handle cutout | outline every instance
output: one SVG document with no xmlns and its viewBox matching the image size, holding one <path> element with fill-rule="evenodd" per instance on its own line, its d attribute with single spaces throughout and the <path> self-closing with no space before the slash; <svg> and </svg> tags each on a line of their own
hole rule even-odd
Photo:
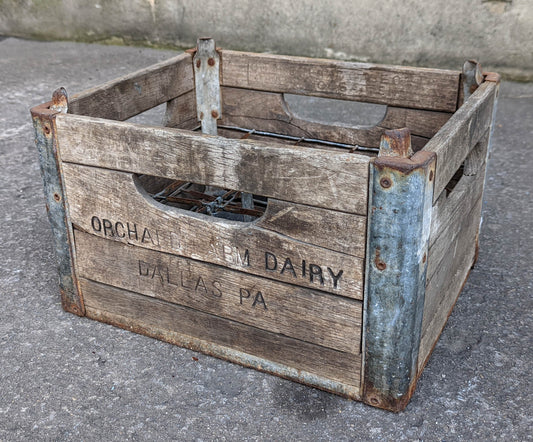
<svg viewBox="0 0 533 442">
<path fill-rule="evenodd" d="M 219 218 L 246 223 L 254 221 L 262 216 L 266 209 L 268 200 L 265 196 L 253 195 L 251 199 L 242 192 L 235 190 L 218 188 L 190 182 L 146 175 L 136 175 L 137 181 L 148 194 L 152 198 L 158 203 L 188 211 L 199 213 Z"/>
<path fill-rule="evenodd" d="M 447 197 L 449 196 L 459 183 L 464 175 L 464 161 L 461 165 L 450 180 L 445 186 L 446 196 Z"/>
<path fill-rule="evenodd" d="M 292 114 L 302 119 L 326 124 L 330 124 L 334 123 L 350 127 L 370 127 L 377 126 L 385 117 L 387 110 L 387 105 L 383 105 L 371 103 L 324 98 L 289 94 L 284 94 L 285 101 Z"/>
</svg>

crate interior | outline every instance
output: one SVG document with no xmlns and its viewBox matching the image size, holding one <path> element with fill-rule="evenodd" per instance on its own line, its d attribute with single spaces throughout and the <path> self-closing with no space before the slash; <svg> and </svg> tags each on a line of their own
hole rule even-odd
<svg viewBox="0 0 533 442">
<path fill-rule="evenodd" d="M 282 146 L 299 146 L 371 156 L 378 155 L 381 136 L 385 130 L 407 127 L 411 130 L 411 141 L 414 152 L 420 150 L 453 114 L 460 99 L 459 72 L 384 66 L 223 51 L 219 51 L 221 61 L 220 89 L 222 113 L 217 122 L 217 135 L 228 138 L 254 140 Z M 69 112 L 148 125 L 156 125 L 200 132 L 194 85 L 195 68 L 191 54 L 183 54 L 173 59 L 132 74 L 81 94 L 72 101 Z M 266 207 L 266 198 L 260 195 L 245 195 L 233 189 L 223 189 L 148 176 L 139 176 L 140 183 L 157 202 L 181 208 L 239 221 L 252 221 L 262 215 Z"/>
</svg>

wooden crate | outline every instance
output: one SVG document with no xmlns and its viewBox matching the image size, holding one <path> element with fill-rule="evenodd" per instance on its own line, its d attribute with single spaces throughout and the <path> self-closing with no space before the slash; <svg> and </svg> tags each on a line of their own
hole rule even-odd
<svg viewBox="0 0 533 442">
<path fill-rule="evenodd" d="M 211 39 L 200 39 L 196 50 L 68 98 L 63 88 L 55 91 L 52 101 L 32 109 L 46 197 L 59 262 L 60 288 L 65 310 L 310 385 L 379 407 L 397 411 L 405 407 L 476 258 L 484 179 L 499 78 L 495 73 L 481 73 L 478 63 L 468 61 L 462 71 L 410 68 L 218 50 Z M 288 112 L 283 93 L 386 104 L 386 117 L 375 127 L 349 127 L 306 121 Z M 156 128 L 123 121 L 163 103 L 167 106 L 163 124 Z"/>
</svg>

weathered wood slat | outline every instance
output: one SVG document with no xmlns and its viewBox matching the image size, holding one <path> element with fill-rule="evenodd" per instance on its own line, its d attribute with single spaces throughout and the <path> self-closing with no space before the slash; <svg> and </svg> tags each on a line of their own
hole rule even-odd
<svg viewBox="0 0 533 442">
<path fill-rule="evenodd" d="M 436 201 L 445 187 L 472 149 L 486 132 L 491 123 L 494 102 L 498 85 L 494 82 L 486 81 L 480 85 L 476 91 L 460 109 L 455 113 L 435 136 L 424 147 L 425 151 L 437 153 L 436 176 L 435 180 L 434 202 Z"/>
<path fill-rule="evenodd" d="M 416 124 L 417 117 L 421 119 L 429 115 L 436 124 L 443 120 L 441 127 L 445 122 L 442 115 L 450 117 L 448 113 L 424 111 L 420 110 L 393 108 L 387 114 L 382 122 L 374 127 L 352 127 L 308 121 L 297 117 L 290 112 L 284 99 L 283 94 L 227 87 L 223 87 L 223 116 L 220 122 L 221 125 L 232 126 L 305 138 L 324 140 L 340 143 L 370 147 L 379 147 L 380 137 L 387 128 L 391 127 L 395 128 L 404 127 L 407 122 L 425 134 L 430 132 L 428 126 L 432 123 Z M 417 136 L 416 132 L 412 132 L 415 150 L 420 150 L 428 141 L 425 135 Z"/>
<path fill-rule="evenodd" d="M 190 91 L 167 102 L 167 106 L 165 116 L 163 122 L 163 126 L 191 130 L 199 126 L 199 122 L 197 118 L 196 100 L 194 91 Z"/>
<path fill-rule="evenodd" d="M 464 255 L 469 253 L 471 249 L 475 248 L 476 236 L 478 231 L 482 202 L 480 197 L 477 202 L 463 213 L 456 214 L 454 222 L 446 228 L 430 249 L 428 255 L 428 277 L 426 281 L 426 295 L 422 330 L 426 329 L 428 324 L 436 313 L 440 304 L 444 302 L 448 283 L 453 280 L 455 273 L 464 271 L 459 265 L 464 265 Z"/>
<path fill-rule="evenodd" d="M 191 55 L 186 52 L 173 58 L 119 78 L 76 95 L 71 98 L 69 105 L 69 113 L 116 120 L 125 120 L 147 110 L 194 89 Z"/>
<path fill-rule="evenodd" d="M 459 87 L 460 71 L 452 71 L 394 66 L 380 66 L 370 64 L 263 54 L 259 54 L 222 50 L 222 85 L 227 86 L 277 92 L 370 102 L 419 109 L 426 109 L 450 112 L 455 112 Z"/>
<path fill-rule="evenodd" d="M 200 135 L 177 129 L 149 127 L 72 115 L 58 115 L 57 120 L 59 144 L 63 161 L 156 176 L 171 178 L 251 193 L 288 201 L 364 215 L 366 214 L 369 157 L 355 154 L 331 152 L 295 146 L 280 148 L 276 146 L 245 140 L 230 140 L 220 137 Z"/>
<path fill-rule="evenodd" d="M 444 257 L 440 260 L 437 272 L 435 272 L 426 289 L 422 334 L 419 352 L 418 365 L 419 371 L 423 367 L 443 329 L 468 276 L 475 259 L 477 234 L 479 226 L 479 211 L 481 207 L 481 199 L 471 213 L 474 220 L 459 232 L 455 238 L 450 240 L 449 246 Z M 431 253 L 428 258 L 431 266 Z"/>
<path fill-rule="evenodd" d="M 300 237 L 293 239 L 287 235 L 294 232 L 275 208 L 280 206 L 274 202 L 274 210 L 268 211 L 261 219 L 272 231 L 260 227 L 254 223 L 241 223 L 208 216 L 158 204 L 144 192 L 136 180 L 128 173 L 64 163 L 63 168 L 64 180 L 72 222 L 81 229 L 104 238 L 180 255 L 232 268 L 237 270 L 362 300 L 363 259 L 334 251 L 338 240 L 331 240 L 328 249 L 302 242 Z M 364 250 L 364 225 L 361 217 L 328 210 L 328 215 L 316 220 L 321 222 L 322 233 L 317 232 L 318 226 L 314 226 L 307 239 L 323 246 L 346 219 L 346 231 L 353 231 L 362 243 L 345 245 L 344 249 L 360 255 Z M 294 206 L 295 214 L 303 214 L 304 208 L 300 206 Z M 304 225 L 301 235 L 307 230 Z"/>
<path fill-rule="evenodd" d="M 361 321 L 362 311 L 361 302 L 289 285 L 231 270 L 227 268 L 103 239 L 99 237 L 75 231 L 77 272 L 81 277 L 160 299 L 276 333 L 357 355 L 360 351 Z"/>
<path fill-rule="evenodd" d="M 365 254 L 366 217 L 307 206 L 270 199 L 265 214 L 256 222 L 257 226 L 277 232 L 285 236 L 333 250 L 363 258 Z"/>
<path fill-rule="evenodd" d="M 449 112 L 443 112 L 412 109 L 401 107 L 395 107 L 389 106 L 384 118 L 379 124 L 379 126 L 388 129 L 397 129 L 407 127 L 410 131 L 413 140 L 413 135 L 421 137 L 429 138 L 433 137 L 448 120 L 453 114 Z M 413 148 L 417 147 L 416 143 L 413 143 Z"/>
<path fill-rule="evenodd" d="M 269 372 L 273 372 L 304 383 L 313 383 L 313 375 L 325 378 L 315 381 L 315 386 L 354 398 L 359 396 L 361 356 L 348 354 L 276 334 L 156 299 L 94 282 L 81 278 L 80 284 L 86 305 L 88 317 L 119 326 L 127 330 L 138 332 L 182 346 Z M 282 366 L 272 367 L 272 361 Z"/>
<path fill-rule="evenodd" d="M 433 207 L 431 228 L 430 241 L 431 248 L 437 240 L 446 229 L 452 224 L 456 224 L 457 229 L 461 229 L 461 223 L 471 221 L 465 218 L 472 208 L 481 197 L 483 191 L 484 173 L 479 173 L 478 175 L 472 176 L 467 176 L 463 175 L 457 185 L 447 197 L 444 191 Z"/>
</svg>

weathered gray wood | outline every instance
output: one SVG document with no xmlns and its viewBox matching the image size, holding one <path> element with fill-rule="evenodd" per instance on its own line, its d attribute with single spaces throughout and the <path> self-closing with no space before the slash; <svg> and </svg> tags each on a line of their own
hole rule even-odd
<svg viewBox="0 0 533 442">
<path fill-rule="evenodd" d="M 350 127 L 334 124 L 327 124 L 301 119 L 295 116 L 288 108 L 282 94 L 261 91 L 224 87 L 222 91 L 223 97 L 223 116 L 220 122 L 221 125 L 238 127 L 299 137 L 303 137 L 353 145 L 358 145 L 368 147 L 379 147 L 381 136 L 386 128 L 414 127 L 413 145 L 416 150 L 420 150 L 427 142 L 429 137 L 436 133 L 451 114 L 442 112 L 435 112 L 411 109 L 389 108 L 382 122 L 374 127 Z M 425 122 L 419 121 L 427 118 Z M 421 136 L 416 136 L 419 131 Z"/>
<path fill-rule="evenodd" d="M 195 94 L 193 90 L 168 101 L 165 114 L 162 125 L 168 127 L 172 127 L 191 130 L 199 126 L 197 118 L 196 103 Z"/>
<path fill-rule="evenodd" d="M 463 175 L 460 180 L 450 194 L 446 197 L 446 191 L 442 194 L 433 207 L 430 240 L 430 248 L 446 229 L 452 224 L 456 224 L 456 228 L 460 229 L 462 221 L 470 222 L 465 217 L 470 211 L 481 197 L 483 191 L 484 173 L 479 173 L 478 175 L 472 176 L 467 176 Z M 485 167 L 485 163 L 481 166 L 481 170 Z"/>
<path fill-rule="evenodd" d="M 116 79 L 102 85 L 86 90 L 72 97 L 69 108 L 70 113 L 115 120 L 125 120 L 147 110 L 194 89 L 191 55 L 186 52 L 168 60 Z"/>
<path fill-rule="evenodd" d="M 149 296 L 273 332 L 337 350 L 356 354 L 360 353 L 361 320 L 362 312 L 361 302 L 335 296 L 250 275 L 214 265 L 103 239 L 76 230 L 75 237 L 78 276 Z"/>
<path fill-rule="evenodd" d="M 482 201 L 480 197 L 473 205 L 461 214 L 456 213 L 453 221 L 429 249 L 428 256 L 428 273 L 426 285 L 426 297 L 424 307 L 424 316 L 422 330 L 426 330 L 429 323 L 438 310 L 442 302 L 446 307 L 446 299 L 447 288 L 454 280 L 458 271 L 461 276 L 468 269 L 463 269 L 460 265 L 467 265 L 471 266 L 472 262 L 465 263 L 465 258 L 476 246 L 476 237 L 479 227 L 479 222 L 481 211 Z"/>
<path fill-rule="evenodd" d="M 429 138 L 433 137 L 450 118 L 453 113 L 445 112 L 431 111 L 405 108 L 388 106 L 385 117 L 379 124 L 379 126 L 388 129 L 393 129 L 405 127 L 410 128 L 411 134 L 421 137 Z M 416 149 L 416 144 L 413 138 L 413 145 Z"/>
<path fill-rule="evenodd" d="M 285 236 L 333 250 L 362 258 L 365 256 L 366 230 L 366 217 L 362 216 L 301 205 L 270 199 L 264 216 L 257 220 L 256 225 L 279 233 Z"/>
<path fill-rule="evenodd" d="M 477 236 L 479 225 L 479 213 L 481 209 L 481 199 L 471 212 L 472 222 L 465 226 L 453 240 L 451 237 L 445 256 L 439 260 L 438 271 L 434 273 L 426 289 L 426 299 L 422 329 L 422 335 L 419 352 L 418 367 L 422 369 L 443 329 L 468 276 L 475 259 Z M 430 264 L 434 257 L 430 254 L 428 258 Z"/>
<path fill-rule="evenodd" d="M 490 137 L 491 130 L 489 128 L 470 152 L 465 160 L 464 165 L 464 175 L 468 176 L 472 176 L 477 174 L 482 171 L 482 167 L 485 166 L 487 160 L 488 148 Z"/>
<path fill-rule="evenodd" d="M 119 326 L 125 329 L 147 335 L 214 356 L 265 371 L 359 400 L 361 356 L 344 353 L 265 331 L 191 309 L 123 290 L 81 279 L 80 284 L 86 300 L 88 317 Z"/>
<path fill-rule="evenodd" d="M 237 141 L 219 137 L 203 136 L 176 129 L 149 127 L 72 115 L 59 115 L 57 120 L 58 134 L 62 157 L 64 161 L 188 181 L 251 193 L 288 201 L 365 215 L 366 210 L 369 157 L 347 153 L 328 152 L 297 146 L 280 148 L 272 145 L 245 140 Z"/>
<path fill-rule="evenodd" d="M 437 154 L 436 176 L 434 198 L 434 203 L 447 184 L 470 152 L 490 127 L 494 102 L 498 86 L 496 82 L 487 81 L 482 83 L 469 99 L 448 121 L 434 137 L 424 146 L 424 151 L 433 152 Z"/>
<path fill-rule="evenodd" d="M 272 231 L 260 227 L 254 223 L 241 223 L 207 216 L 159 204 L 143 191 L 138 182 L 128 173 L 64 163 L 63 168 L 64 178 L 72 222 L 81 229 L 104 238 L 180 255 L 258 275 L 362 300 L 363 259 L 330 250 L 336 245 L 333 239 L 328 249 L 303 242 L 300 237 L 293 239 L 288 235 L 292 230 L 281 216 L 276 219 L 278 212 L 267 212 L 262 219 Z M 343 213 L 331 211 L 329 216 L 320 218 L 322 230 L 317 226 L 309 233 L 307 241 L 325 244 L 346 218 Z M 346 247 L 360 254 L 363 250 L 363 243 Z M 357 225 L 347 225 L 346 230 L 365 230 Z M 295 207 L 296 213 L 303 213 L 303 207 Z M 304 237 L 306 229 L 304 225 L 300 234 Z"/>
<path fill-rule="evenodd" d="M 222 50 L 222 85 L 250 89 L 361 101 L 420 109 L 426 109 L 452 112 L 456 110 L 460 71 L 452 71 L 394 66 L 380 66 L 370 64 L 263 54 L 259 54 Z"/>
</svg>

